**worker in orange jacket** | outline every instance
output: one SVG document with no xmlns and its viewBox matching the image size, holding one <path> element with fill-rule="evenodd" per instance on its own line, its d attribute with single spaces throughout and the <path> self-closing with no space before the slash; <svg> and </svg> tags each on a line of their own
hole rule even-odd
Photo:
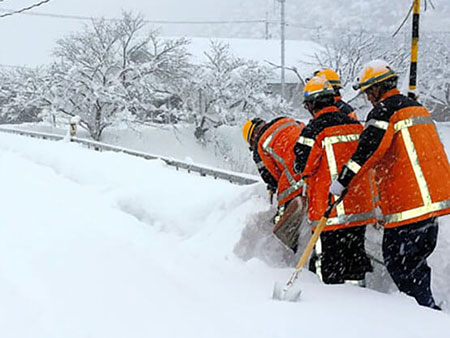
<svg viewBox="0 0 450 338">
<path fill-rule="evenodd" d="M 360 138 L 358 147 L 329 189 L 333 194 L 338 195 L 355 180 L 365 175 L 370 168 L 375 168 L 375 176 L 380 198 L 380 205 L 385 225 L 382 248 L 386 267 L 399 290 L 414 298 L 421 305 L 439 310 L 431 293 L 431 270 L 426 261 L 436 246 L 438 227 L 437 217 L 450 213 L 450 166 L 431 116 L 427 109 L 416 101 L 401 94 L 397 88 L 397 74 L 384 60 L 374 60 L 363 67 L 355 89 L 359 89 L 366 94 L 373 107 L 367 118 L 366 126 Z"/>
<path fill-rule="evenodd" d="M 304 184 L 299 175 L 293 172 L 294 155 L 291 150 L 298 138 L 305 125 L 303 123 L 287 117 L 280 117 L 268 122 L 258 118 L 247 121 L 243 127 L 243 137 L 248 142 L 260 175 L 267 185 L 268 190 L 272 194 L 276 192 L 278 203 L 277 213 L 274 219 L 275 226 L 274 233 L 278 239 L 290 249 L 296 252 L 298 239 L 298 229 L 301 222 L 299 219 L 304 211 L 305 199 L 300 197 L 302 194 Z"/>
<path fill-rule="evenodd" d="M 334 104 L 334 91 L 330 83 L 322 76 L 310 79 L 304 87 L 304 106 L 312 114 L 313 118 L 303 130 L 294 148 L 296 158 L 294 164 L 294 171 L 302 176 L 307 184 L 308 210 L 308 216 L 314 227 L 324 214 L 328 204 L 329 197 L 329 187 L 332 180 L 336 178 L 339 171 L 356 149 L 359 137 L 363 127 L 360 123 L 339 110 Z M 349 281 L 357 281 L 360 285 L 364 284 L 366 272 L 372 271 L 371 263 L 365 251 L 365 225 L 376 222 L 372 198 L 370 177 L 366 175 L 349 187 L 348 192 L 343 201 L 335 207 L 322 232 L 315 249 L 318 257 L 310 262 L 310 268 L 321 276 L 323 281 L 328 284 L 337 284 Z"/>
<path fill-rule="evenodd" d="M 329 81 L 333 88 L 335 93 L 334 99 L 334 103 L 339 110 L 355 120 L 359 120 L 358 119 L 356 112 L 352 106 L 343 100 L 340 91 L 342 89 L 342 85 L 340 77 L 335 71 L 329 68 L 327 68 L 314 72 L 314 75 L 324 77 Z M 372 190 L 376 207 L 380 206 L 379 205 L 379 197 L 376 189 L 376 185 L 375 180 L 371 177 L 372 186 Z M 373 171 L 370 171 L 369 175 L 374 175 Z"/>
<path fill-rule="evenodd" d="M 341 80 L 338 74 L 334 70 L 327 68 L 314 72 L 314 76 L 325 77 L 333 87 L 335 93 L 334 96 L 334 103 L 339 110 L 354 119 L 358 121 L 357 115 L 355 111 L 351 105 L 346 102 L 342 100 L 342 96 L 340 92 L 342 85 Z"/>
</svg>

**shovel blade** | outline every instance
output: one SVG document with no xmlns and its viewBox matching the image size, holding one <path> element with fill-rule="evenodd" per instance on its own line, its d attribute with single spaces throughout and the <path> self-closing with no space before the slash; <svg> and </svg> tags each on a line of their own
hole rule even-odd
<svg viewBox="0 0 450 338">
<path fill-rule="evenodd" d="M 274 300 L 287 301 L 296 302 L 300 300 L 301 293 L 302 291 L 298 283 L 287 284 L 279 283 L 281 282 L 276 282 L 274 286 L 273 294 L 272 297 Z"/>
</svg>

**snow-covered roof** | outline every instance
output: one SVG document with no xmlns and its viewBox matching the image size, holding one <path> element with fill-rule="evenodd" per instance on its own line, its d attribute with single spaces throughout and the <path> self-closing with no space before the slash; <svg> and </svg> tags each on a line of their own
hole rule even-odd
<svg viewBox="0 0 450 338">
<path fill-rule="evenodd" d="M 230 47 L 231 53 L 236 56 L 244 59 L 257 61 L 262 63 L 268 65 L 268 62 L 278 66 L 281 66 L 281 47 L 280 40 L 248 39 L 201 38 L 188 38 L 191 42 L 187 49 L 192 55 L 192 61 L 200 63 L 206 61 L 205 51 L 210 51 L 211 41 L 227 43 Z M 296 67 L 301 76 L 310 76 L 317 68 L 316 61 L 314 55 L 324 49 L 320 45 L 312 41 L 294 40 L 285 40 L 285 67 Z M 299 82 L 297 76 L 291 70 L 285 70 L 285 76 L 286 82 Z M 279 83 L 281 78 L 281 73 L 278 69 L 276 77 L 272 80 Z"/>
</svg>

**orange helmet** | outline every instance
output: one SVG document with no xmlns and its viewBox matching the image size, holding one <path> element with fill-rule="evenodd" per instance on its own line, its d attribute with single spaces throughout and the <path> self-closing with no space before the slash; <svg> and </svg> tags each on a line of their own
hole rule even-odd
<svg viewBox="0 0 450 338">
<path fill-rule="evenodd" d="M 242 131 L 243 137 L 246 142 L 250 144 L 251 142 L 252 137 L 255 130 L 258 125 L 266 123 L 263 120 L 259 118 L 255 118 L 251 120 L 248 120 L 243 126 Z"/>
<path fill-rule="evenodd" d="M 373 85 L 384 81 L 390 79 L 397 79 L 398 77 L 394 70 L 390 67 L 388 63 L 382 60 L 373 60 L 365 65 L 359 75 L 357 82 L 353 87 L 355 90 L 360 89 L 361 91 L 365 91 Z"/>
<path fill-rule="evenodd" d="M 325 69 L 319 70 L 315 72 L 314 71 L 314 76 L 324 76 L 330 83 L 334 88 L 338 88 L 338 89 L 342 88 L 342 86 L 341 81 L 339 76 L 334 70 L 327 68 Z"/>
<path fill-rule="evenodd" d="M 328 80 L 323 76 L 314 76 L 313 78 L 309 79 L 304 88 L 303 91 L 304 102 L 310 102 L 316 100 L 317 98 L 329 96 L 334 96 L 335 92 L 332 86 Z"/>
</svg>

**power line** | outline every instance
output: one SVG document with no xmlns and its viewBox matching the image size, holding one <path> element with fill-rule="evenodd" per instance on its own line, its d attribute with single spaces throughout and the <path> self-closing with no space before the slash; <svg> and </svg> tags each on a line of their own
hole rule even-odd
<svg viewBox="0 0 450 338">
<path fill-rule="evenodd" d="M 162 24 L 230 24 L 253 23 L 264 23 L 267 21 L 263 19 L 255 19 L 253 20 L 222 20 L 214 21 L 210 20 L 200 21 L 193 21 L 183 20 L 179 21 L 163 20 L 143 20 L 147 23 Z M 38 16 L 56 18 L 65 19 L 82 20 L 89 21 L 101 18 L 83 16 L 69 15 L 48 13 L 36 12 L 28 12 L 24 13 L 22 10 L 21 14 L 25 15 L 34 16 Z M 122 19 L 106 18 L 102 18 L 103 20 L 110 21 L 119 21 Z M 14 10 L 8 9 L 0 9 L 0 11 L 6 11 L 10 12 Z M 43 0 L 47 2 L 52 0 Z M 11 15 L 10 13 L 6 13 L 7 15 Z"/>
<path fill-rule="evenodd" d="M 292 27 L 299 28 L 303 29 L 312 30 L 322 29 L 324 27 L 322 26 L 310 27 L 305 25 L 295 24 L 296 23 L 292 24 L 287 22 L 286 25 L 288 27 Z"/>
<path fill-rule="evenodd" d="M 174 20 L 144 20 L 145 23 L 154 24 L 195 24 L 201 25 L 228 24 L 242 24 L 263 23 L 267 24 L 278 25 L 279 21 L 274 20 L 260 19 L 244 19 L 242 20 Z M 81 20 L 85 21 L 100 20 L 100 18 L 96 17 L 81 16 L 38 12 L 21 12 L 20 14 L 32 16 L 50 17 L 51 18 L 62 19 Z M 304 25 L 293 24 L 286 22 L 285 25 L 287 27 L 292 27 L 308 29 L 314 30 L 321 27 L 308 27 Z M 109 21 L 119 21 L 122 19 L 112 18 L 101 18 L 102 20 Z M 5 11 L 11 12 L 15 10 L 10 9 L 0 8 L 0 12 Z"/>
<path fill-rule="evenodd" d="M 27 7 L 25 7 L 19 10 L 13 10 L 6 12 L 8 13 L 0 14 L 0 18 L 10 16 L 15 14 L 19 14 L 23 13 L 32 9 L 40 6 L 51 1 L 52 0 L 43 0 L 39 2 L 34 4 Z"/>
<path fill-rule="evenodd" d="M 158 20 L 143 20 L 148 23 L 167 24 L 231 24 L 252 23 L 264 23 L 267 21 L 263 20 L 235 20 L 203 21 L 178 21 Z"/>
</svg>

